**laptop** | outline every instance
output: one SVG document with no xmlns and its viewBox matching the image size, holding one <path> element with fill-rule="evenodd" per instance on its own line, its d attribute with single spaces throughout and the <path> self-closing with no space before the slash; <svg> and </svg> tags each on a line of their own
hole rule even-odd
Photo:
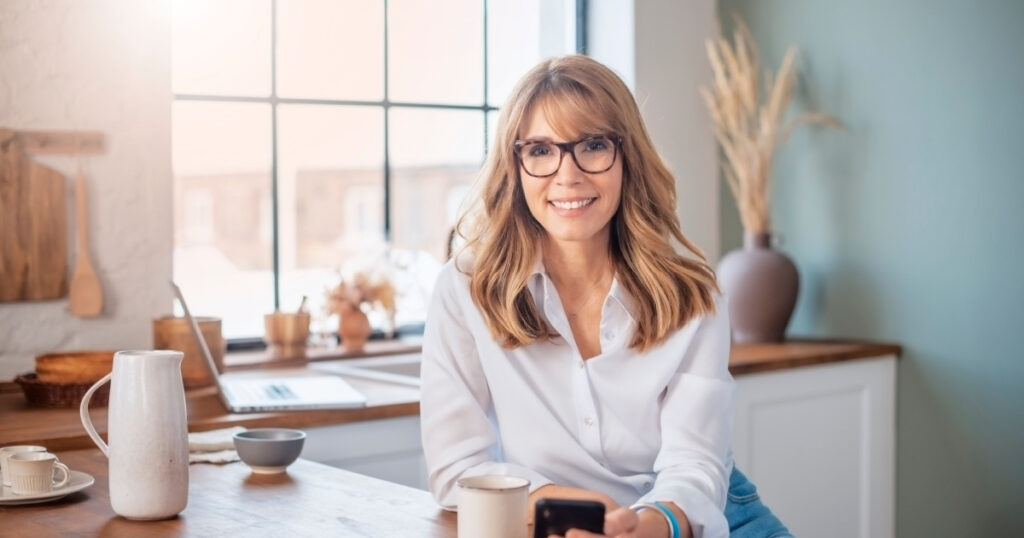
<svg viewBox="0 0 1024 538">
<path fill-rule="evenodd" d="M 316 375 L 308 370 L 298 372 L 291 370 L 287 376 L 274 378 L 224 374 L 219 371 L 196 321 L 190 313 L 180 289 L 175 283 L 170 283 L 183 310 L 217 388 L 220 399 L 228 411 L 236 413 L 303 410 L 359 408 L 366 405 L 366 397 L 339 376 L 327 374 Z"/>
</svg>

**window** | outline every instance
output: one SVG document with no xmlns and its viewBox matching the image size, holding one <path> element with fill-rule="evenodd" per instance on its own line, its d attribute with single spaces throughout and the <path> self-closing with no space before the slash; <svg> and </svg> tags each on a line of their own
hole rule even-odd
<svg viewBox="0 0 1024 538">
<path fill-rule="evenodd" d="M 399 294 L 397 324 L 422 322 L 435 274 L 445 259 L 449 231 L 470 184 L 481 166 L 500 106 L 517 78 L 540 59 L 577 51 L 577 3 L 572 0 L 344 0 L 174 0 L 172 35 L 172 154 L 174 174 L 174 277 L 187 294 L 193 312 L 221 317 L 226 338 L 257 337 L 263 333 L 262 315 L 277 308 L 292 310 L 307 295 L 315 320 L 320 313 L 325 289 L 337 281 L 340 268 L 377 263 L 387 255 Z M 334 330 L 330 320 L 320 320 L 319 330 Z"/>
</svg>

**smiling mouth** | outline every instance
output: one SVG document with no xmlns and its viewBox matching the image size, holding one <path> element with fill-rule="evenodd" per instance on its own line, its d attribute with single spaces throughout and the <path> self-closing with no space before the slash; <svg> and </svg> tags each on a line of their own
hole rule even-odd
<svg viewBox="0 0 1024 538">
<path fill-rule="evenodd" d="M 580 200 L 566 201 L 558 201 L 552 200 L 548 203 L 559 209 L 568 210 L 577 209 L 588 206 L 596 200 L 596 198 L 589 198 Z"/>
</svg>

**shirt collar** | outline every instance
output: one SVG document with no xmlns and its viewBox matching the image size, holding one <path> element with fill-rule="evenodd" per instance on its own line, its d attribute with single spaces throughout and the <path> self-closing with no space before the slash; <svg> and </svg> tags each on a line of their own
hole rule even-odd
<svg viewBox="0 0 1024 538">
<path fill-rule="evenodd" d="M 636 322 L 635 300 L 625 287 L 621 285 L 617 274 L 612 283 L 609 294 L 612 299 L 618 302 L 632 321 Z"/>
<path fill-rule="evenodd" d="M 554 285 L 546 271 L 542 257 L 539 252 L 535 256 L 533 267 L 528 282 L 528 288 L 534 300 L 535 305 L 542 308 L 545 295 L 545 281 L 553 288 Z M 617 274 L 613 279 L 609 293 L 610 297 L 619 304 L 632 321 L 636 322 L 635 300 L 629 292 L 620 284 Z"/>
</svg>

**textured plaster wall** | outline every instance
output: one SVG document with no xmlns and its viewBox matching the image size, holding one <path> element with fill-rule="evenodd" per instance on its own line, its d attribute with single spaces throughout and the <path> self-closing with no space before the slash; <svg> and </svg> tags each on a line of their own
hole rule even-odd
<svg viewBox="0 0 1024 538">
<path fill-rule="evenodd" d="M 91 255 L 105 292 L 103 317 L 79 320 L 70 313 L 67 299 L 40 302 L 0 303 L 0 381 L 33 369 L 35 354 L 64 349 L 122 349 L 151 347 L 151 318 L 170 311 L 171 294 L 167 283 L 171 275 L 172 230 L 170 144 L 170 13 L 168 0 L 88 0 L 3 0 L 0 4 L 0 126 L 16 129 L 97 130 L 106 135 L 106 152 L 80 160 L 88 183 Z M 72 156 L 34 157 L 71 178 L 79 162 Z M 69 265 L 75 261 L 72 192 L 69 182 Z"/>
</svg>

